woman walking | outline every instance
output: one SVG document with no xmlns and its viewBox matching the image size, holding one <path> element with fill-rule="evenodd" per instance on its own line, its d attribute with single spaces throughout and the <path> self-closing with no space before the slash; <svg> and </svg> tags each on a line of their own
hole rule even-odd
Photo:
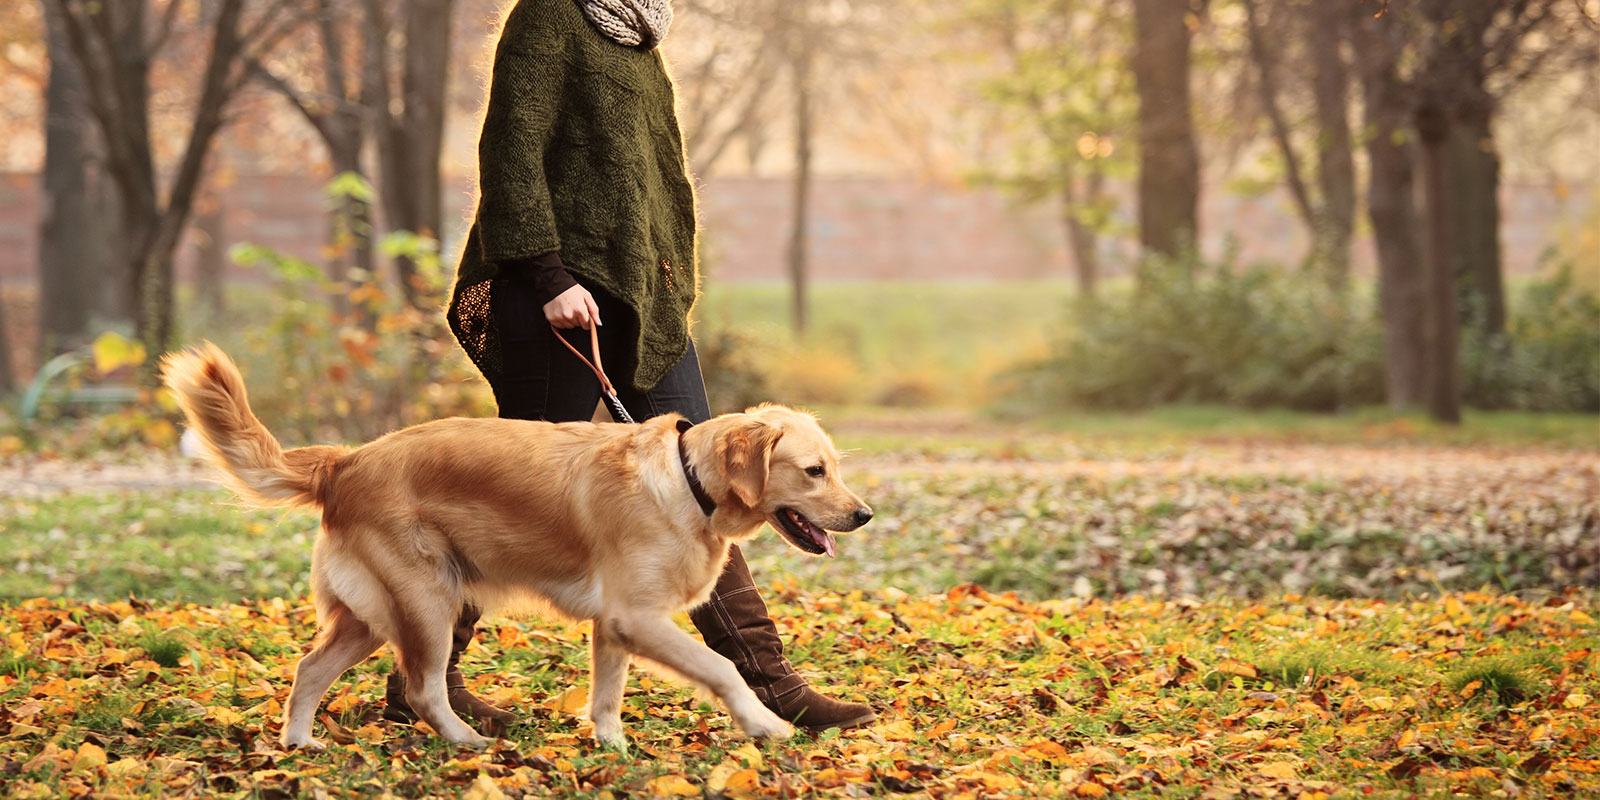
<svg viewBox="0 0 1600 800">
<path fill-rule="evenodd" d="M 626 408 L 641 419 L 675 411 L 697 424 L 711 417 L 687 319 L 697 295 L 695 199 L 676 116 L 673 86 L 657 47 L 673 19 L 669 0 L 519 0 L 506 19 L 497 47 L 480 149 L 480 198 L 448 314 L 453 332 L 493 388 L 501 417 L 559 422 L 589 420 L 600 398 L 600 385 L 585 365 L 555 338 L 551 325 L 568 330 L 572 344 L 587 353 L 590 327 L 597 326 L 601 353 Z M 784 657 L 782 642 L 736 546 L 709 602 L 689 614 L 708 645 L 732 661 L 763 702 L 781 717 L 809 729 L 860 726 L 876 719 L 870 707 L 828 699 L 810 687 Z M 473 635 L 480 610 L 467 606 L 456 624 L 449 680 L 451 706 L 486 723 L 504 725 L 513 716 L 469 694 L 456 662 Z M 394 719 L 415 719 L 405 703 L 403 676 L 391 674 L 385 714 Z"/>
</svg>

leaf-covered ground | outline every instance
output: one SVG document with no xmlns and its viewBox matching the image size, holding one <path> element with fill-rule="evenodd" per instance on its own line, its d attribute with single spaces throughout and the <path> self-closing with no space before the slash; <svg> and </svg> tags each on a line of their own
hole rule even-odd
<svg viewBox="0 0 1600 800">
<path fill-rule="evenodd" d="M 1172 797 L 1376 795 L 1571 796 L 1600 793 L 1600 635 L 1593 596 L 1577 591 L 1536 600 L 1468 593 L 1402 602 L 1281 597 L 1268 601 L 1063 600 L 1038 603 L 962 586 L 942 595 L 779 593 L 774 610 L 800 664 L 817 681 L 881 709 L 880 723 L 867 729 L 779 743 L 751 743 L 732 729 L 728 718 L 680 687 L 634 673 L 624 708 L 633 751 L 624 757 L 596 749 L 580 714 L 585 698 L 584 627 L 492 620 L 464 661 L 474 686 L 524 719 L 486 753 L 454 749 L 418 729 L 379 718 L 386 658 L 374 658 L 336 685 L 317 732 L 334 742 L 326 753 L 282 752 L 274 742 L 292 665 L 313 630 L 310 608 L 277 600 L 215 607 L 120 602 L 61 605 L 41 600 L 8 606 L 0 623 L 7 658 L 0 666 L 0 777 L 7 797 L 128 796 L 331 797 L 335 796 L 836 797 L 907 794 L 935 797 Z"/>
<path fill-rule="evenodd" d="M 806 559 L 769 534 L 746 547 L 758 578 L 838 591 L 894 587 L 920 596 L 970 582 L 1028 597 L 1236 595 L 1265 597 L 1289 592 L 1338 597 L 1402 597 L 1420 592 L 1489 589 L 1502 592 L 1600 585 L 1600 459 L 1593 451 L 1537 448 L 1204 442 L 1088 448 L 1067 437 L 989 438 L 967 435 L 956 439 L 922 438 L 942 447 L 929 453 L 856 440 L 857 456 L 845 461 L 846 478 L 876 508 L 876 520 L 859 533 L 842 537 L 840 559 Z M 184 463 L 157 459 L 134 465 L 93 465 L 51 460 L 0 469 L 0 601 L 42 596 L 167 599 L 207 603 L 305 593 L 315 515 L 244 509 L 220 490 L 202 488 L 207 473 Z"/>
<path fill-rule="evenodd" d="M 276 750 L 277 717 L 314 622 L 304 596 L 314 515 L 242 509 L 189 462 L 146 453 L 88 463 L 35 454 L 0 458 L 0 797 L 664 796 L 749 797 L 1043 797 L 1600 796 L 1600 608 L 1600 456 L 1578 420 L 1553 440 L 1516 429 L 1418 434 L 1403 421 L 1225 437 L 1138 422 L 1062 434 L 921 417 L 833 427 L 848 450 L 847 478 L 878 511 L 872 525 L 841 540 L 840 559 L 804 559 L 769 536 L 747 548 L 794 661 L 816 683 L 881 710 L 874 728 L 774 744 L 745 741 L 722 712 L 677 683 L 635 673 L 627 699 L 628 756 L 597 750 L 581 717 L 588 677 L 584 626 L 492 617 L 463 661 L 474 688 L 522 716 L 495 748 L 476 754 L 380 718 L 386 654 L 351 671 L 328 696 L 316 734 L 336 744 L 323 755 Z"/>
</svg>

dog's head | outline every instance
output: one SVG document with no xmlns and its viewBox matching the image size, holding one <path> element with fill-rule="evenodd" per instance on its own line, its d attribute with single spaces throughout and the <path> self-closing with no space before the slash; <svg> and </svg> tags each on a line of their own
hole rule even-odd
<svg viewBox="0 0 1600 800">
<path fill-rule="evenodd" d="M 872 510 L 842 482 L 838 469 L 839 453 L 814 416 L 781 406 L 762 405 L 741 414 L 724 415 L 713 420 L 715 441 L 713 459 L 726 489 L 718 501 L 732 503 L 766 519 L 794 547 L 812 555 L 835 555 L 836 542 L 832 532 L 854 531 L 871 519 Z"/>
</svg>

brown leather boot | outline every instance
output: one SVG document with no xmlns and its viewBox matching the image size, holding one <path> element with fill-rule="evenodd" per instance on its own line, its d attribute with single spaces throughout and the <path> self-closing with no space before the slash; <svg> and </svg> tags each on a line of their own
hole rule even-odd
<svg viewBox="0 0 1600 800">
<path fill-rule="evenodd" d="M 475 625 L 483 612 L 470 604 L 464 606 L 452 630 L 452 648 L 445 677 L 450 706 L 458 713 L 478 722 L 495 733 L 499 733 L 514 720 L 515 716 L 476 697 L 467 690 L 464 677 L 457 664 L 460 656 L 475 635 Z M 406 700 L 406 680 L 398 669 L 388 676 L 383 715 L 385 719 L 408 724 L 417 721 L 418 716 Z"/>
<path fill-rule="evenodd" d="M 708 602 L 690 612 L 691 619 L 709 647 L 732 661 L 741 675 L 765 705 L 779 716 L 800 727 L 815 730 L 834 728 L 846 729 L 871 724 L 877 717 L 866 705 L 836 701 L 820 694 L 807 685 L 783 654 L 783 645 L 739 548 L 735 546 Z"/>
</svg>

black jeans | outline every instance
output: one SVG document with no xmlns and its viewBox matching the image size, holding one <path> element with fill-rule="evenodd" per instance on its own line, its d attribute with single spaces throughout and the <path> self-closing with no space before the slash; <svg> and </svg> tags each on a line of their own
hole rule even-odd
<svg viewBox="0 0 1600 800">
<path fill-rule="evenodd" d="M 501 418 L 562 422 L 591 420 L 602 393 L 597 377 L 556 338 L 531 287 L 514 275 L 496 278 L 491 289 L 491 315 L 499 333 L 502 365 L 501 376 L 491 383 Z M 594 296 L 604 323 L 598 331 L 602 360 L 624 406 L 637 421 L 675 411 L 697 425 L 711 417 L 698 358 L 691 339 L 687 353 L 654 388 L 643 392 L 631 386 L 638 326 L 631 307 L 594 286 L 583 284 Z M 562 331 L 567 340 L 588 356 L 591 340 L 587 330 L 576 328 Z"/>
</svg>

